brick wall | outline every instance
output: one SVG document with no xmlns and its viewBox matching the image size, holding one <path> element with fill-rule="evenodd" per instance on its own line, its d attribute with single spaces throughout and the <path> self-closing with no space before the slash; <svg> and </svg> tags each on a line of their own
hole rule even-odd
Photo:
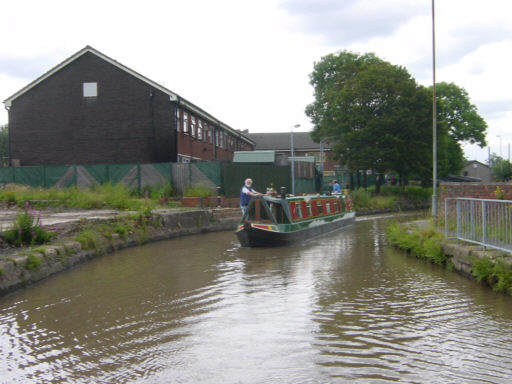
<svg viewBox="0 0 512 384">
<path fill-rule="evenodd" d="M 505 200 L 512 200 L 512 183 L 493 183 L 489 184 L 473 183 L 440 183 L 440 203 L 444 205 L 444 200 L 447 198 L 466 197 L 470 198 L 489 199 L 495 199 L 496 197 L 494 191 L 499 187 L 505 194 Z"/>
<path fill-rule="evenodd" d="M 170 101 L 168 95 L 152 87 L 146 83 L 91 53 L 86 53 L 64 67 L 13 101 L 9 114 L 10 145 L 11 159 L 18 159 L 21 165 L 52 165 L 114 163 L 146 163 L 176 161 L 176 141 L 174 123 L 174 107 Z M 97 83 L 98 96 L 91 98 L 85 98 L 82 91 L 84 82 Z"/>
</svg>

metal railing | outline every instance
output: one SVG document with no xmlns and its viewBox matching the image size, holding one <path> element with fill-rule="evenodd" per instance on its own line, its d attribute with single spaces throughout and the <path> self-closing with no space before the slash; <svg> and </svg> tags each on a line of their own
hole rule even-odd
<svg viewBox="0 0 512 384">
<path fill-rule="evenodd" d="M 447 198 L 445 201 L 445 234 L 447 238 L 452 238 L 476 244 L 482 245 L 485 249 L 489 247 L 507 252 L 512 253 L 512 200 L 500 200 L 465 198 Z"/>
</svg>

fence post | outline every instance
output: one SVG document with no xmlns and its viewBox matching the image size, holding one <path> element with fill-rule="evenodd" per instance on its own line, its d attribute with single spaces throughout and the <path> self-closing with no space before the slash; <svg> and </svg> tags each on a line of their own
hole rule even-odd
<svg viewBox="0 0 512 384">
<path fill-rule="evenodd" d="M 139 164 L 137 164 L 137 186 L 139 195 L 140 195 L 142 191 L 141 180 L 141 165 Z"/>
<path fill-rule="evenodd" d="M 458 198 L 456 201 L 456 206 L 457 224 L 457 238 L 459 242 L 460 240 L 460 223 L 461 219 L 460 216 L 461 212 L 460 205 L 460 201 Z"/>
<path fill-rule="evenodd" d="M 73 165 L 73 182 L 74 186 L 77 186 L 77 166 L 75 165 Z"/>
<path fill-rule="evenodd" d="M 483 242 L 483 249 L 486 250 L 486 246 L 485 246 L 487 239 L 486 232 L 486 223 L 487 209 L 486 202 L 484 201 L 482 201 L 482 227 L 483 232 L 482 236 Z"/>
<path fill-rule="evenodd" d="M 450 199 L 445 199 L 445 203 L 444 201 L 445 207 L 445 237 L 447 238 L 449 237 L 448 230 L 449 230 L 448 221 L 449 216 L 448 215 L 448 200 Z"/>
<path fill-rule="evenodd" d="M 474 218 L 475 214 L 474 208 L 475 209 L 474 205 L 475 201 L 471 199 L 470 204 L 470 214 L 471 232 L 471 239 L 475 239 L 475 216 Z"/>
</svg>

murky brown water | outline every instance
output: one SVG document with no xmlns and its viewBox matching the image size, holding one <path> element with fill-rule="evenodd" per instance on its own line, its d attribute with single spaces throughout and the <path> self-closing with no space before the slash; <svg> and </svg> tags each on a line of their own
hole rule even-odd
<svg viewBox="0 0 512 384">
<path fill-rule="evenodd" d="M 0 383 L 336 383 L 355 382 L 458 383 L 506 383 L 512 380 L 512 299 L 493 292 L 453 273 L 422 263 L 388 247 L 384 235 L 385 219 L 365 219 L 351 227 L 301 245 L 270 249 L 244 249 L 239 247 L 233 232 L 202 235 L 158 243 L 109 255 L 21 291 L 0 299 Z"/>
</svg>

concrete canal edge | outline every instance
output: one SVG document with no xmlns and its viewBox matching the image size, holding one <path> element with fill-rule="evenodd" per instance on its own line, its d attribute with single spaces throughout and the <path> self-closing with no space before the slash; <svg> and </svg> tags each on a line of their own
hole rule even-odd
<svg viewBox="0 0 512 384">
<path fill-rule="evenodd" d="M 153 212 L 151 216 L 161 224 L 156 228 L 149 228 L 143 241 L 132 233 L 123 238 L 117 234 L 113 234 L 111 239 L 105 239 L 96 249 L 84 250 L 79 242 L 70 238 L 62 241 L 57 245 L 46 245 L 37 248 L 44 253 L 37 253 L 40 262 L 35 269 L 30 266 L 30 260 L 34 253 L 30 248 L 24 248 L 0 257 L 0 296 L 32 284 L 92 259 L 126 248 L 140 245 L 144 243 L 152 242 L 203 233 L 221 231 L 234 230 L 240 218 L 240 208 L 215 208 L 176 212 L 171 211 Z"/>
<path fill-rule="evenodd" d="M 439 244 L 444 255 L 447 256 L 448 260 L 453 266 L 454 271 L 471 280 L 477 280 L 473 273 L 474 267 L 474 263 L 480 260 L 488 259 L 493 264 L 498 262 L 502 263 L 510 270 L 512 270 L 512 255 L 502 251 L 490 248 L 484 249 L 483 245 L 478 245 L 452 239 L 443 239 Z M 429 226 L 429 220 L 418 220 L 405 224 L 404 230 L 413 231 Z M 512 295 L 512 291 L 505 291 L 506 294 Z M 492 289 L 492 284 L 489 285 Z"/>
<path fill-rule="evenodd" d="M 453 264 L 455 270 L 468 277 L 474 279 L 472 274 L 473 268 L 473 261 L 479 259 L 489 258 L 494 261 L 499 260 L 506 263 L 510 269 L 512 266 L 512 256 L 508 256 L 504 257 L 504 252 L 496 250 L 483 250 L 483 247 L 478 245 L 471 245 L 458 242 L 456 240 L 452 241 L 445 241 L 440 244 L 445 255 L 450 257 L 450 260 Z"/>
</svg>

